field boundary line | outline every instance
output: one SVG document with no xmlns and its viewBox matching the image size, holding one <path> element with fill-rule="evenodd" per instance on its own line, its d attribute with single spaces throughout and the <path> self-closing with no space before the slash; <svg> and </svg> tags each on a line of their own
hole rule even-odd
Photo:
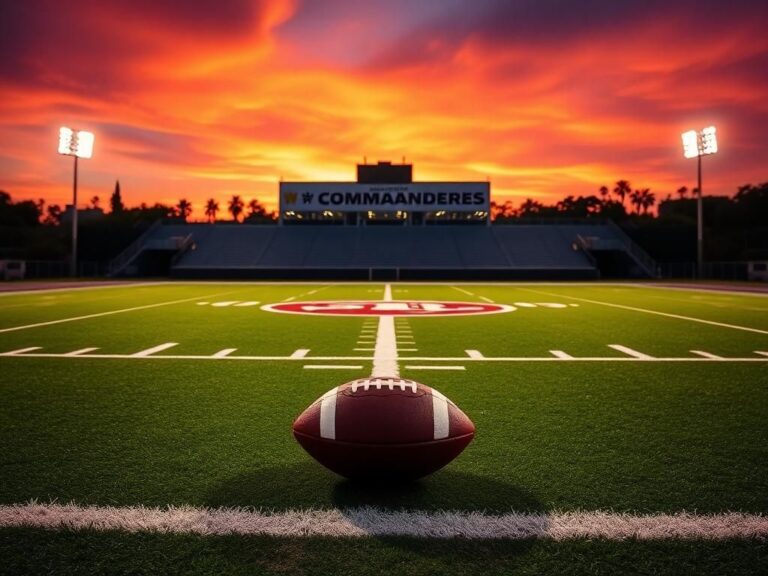
<svg viewBox="0 0 768 576">
<path fill-rule="evenodd" d="M 49 288 L 33 288 L 16 290 L 12 289 L 0 291 L 0 297 L 16 295 L 30 295 L 44 293 L 67 291 L 78 291 L 92 289 L 123 288 L 143 287 L 147 286 L 168 285 L 168 282 L 137 282 L 124 281 L 119 282 L 100 284 L 96 283 L 83 286 L 79 286 L 75 284 L 71 286 L 61 286 Z"/>
<path fill-rule="evenodd" d="M 82 353 L 78 354 L 66 353 L 32 352 L 41 347 L 30 347 L 22 349 L 0 352 L 0 357 L 21 358 L 61 358 L 73 360 L 100 359 L 143 360 L 200 360 L 223 361 L 275 361 L 298 362 L 325 362 L 352 361 L 359 362 L 376 361 L 376 356 L 306 356 L 298 357 L 279 355 L 266 355 L 262 356 L 248 355 L 222 355 L 218 352 L 210 355 L 153 354 L 144 356 L 133 354 Z M 518 357 L 502 357 L 484 356 L 480 358 L 468 356 L 435 357 L 429 356 L 410 356 L 398 358 L 412 362 L 494 363 L 515 362 L 640 362 L 644 363 L 661 362 L 752 363 L 768 363 L 768 352 L 755 352 L 761 356 L 749 357 L 720 357 L 716 358 L 699 356 L 673 357 L 650 357 L 646 358 L 631 356 L 587 356 L 583 357 L 571 356 L 562 351 L 553 350 L 552 356 Z"/>
<path fill-rule="evenodd" d="M 605 540 L 679 540 L 700 539 L 715 540 L 765 538 L 768 534 L 768 517 L 761 514 L 730 512 L 716 514 L 678 513 L 640 515 L 600 511 L 544 512 L 540 513 L 518 512 L 491 514 L 474 511 L 389 511 L 371 507 L 343 509 L 314 509 L 264 512 L 247 508 L 200 508 L 185 506 L 160 508 L 144 507 L 79 506 L 74 504 L 41 504 L 33 503 L 0 506 L 0 528 L 29 527 L 60 530 L 82 530 L 192 534 L 208 536 L 239 535 L 262 535 L 280 537 L 358 537 L 399 536 L 428 539 L 464 538 L 469 539 L 541 539 L 557 541 L 590 538 Z"/>
<path fill-rule="evenodd" d="M 195 296 L 197 297 L 164 302 L 128 308 L 108 311 L 73 317 L 13 327 L 0 329 L 0 333 L 4 333 L 39 327 L 47 326 L 76 321 L 141 310 L 188 302 L 199 300 L 202 298 L 212 298 L 232 292 L 227 292 L 205 296 Z"/>
<path fill-rule="evenodd" d="M 521 287 L 518 289 L 538 294 L 559 298 L 563 298 L 600 305 L 627 310 L 694 322 L 726 328 L 768 335 L 768 331 L 754 328 L 724 323 L 687 316 L 663 312 L 642 308 L 606 302 L 561 294 L 552 293 Z"/>
</svg>

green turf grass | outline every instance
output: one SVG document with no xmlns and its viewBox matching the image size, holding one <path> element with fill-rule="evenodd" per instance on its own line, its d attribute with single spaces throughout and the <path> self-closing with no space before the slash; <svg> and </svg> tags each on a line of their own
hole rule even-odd
<svg viewBox="0 0 768 576">
<path fill-rule="evenodd" d="M 231 300 L 273 303 L 288 299 L 380 299 L 384 285 L 269 285 L 200 283 L 36 293 L 0 297 L 0 329 L 167 302 L 187 301 L 118 314 L 0 333 L 0 352 L 35 346 L 43 352 L 65 353 L 91 346 L 109 354 L 130 354 L 171 341 L 179 345 L 158 354 L 207 355 L 237 347 L 235 354 L 289 356 L 297 349 L 310 349 L 310 356 L 360 356 L 361 371 L 305 370 L 302 365 L 336 361 L 257 361 L 0 357 L 0 504 L 54 500 L 83 504 L 237 506 L 276 508 L 377 505 L 391 508 L 485 510 L 608 509 L 639 512 L 768 512 L 768 362 L 532 362 L 409 361 L 408 357 L 465 357 L 467 348 L 489 356 L 544 357 L 559 349 L 575 356 L 627 357 L 607 345 L 620 344 L 659 357 L 693 357 L 692 349 L 726 356 L 759 358 L 754 350 L 768 351 L 768 335 L 601 305 L 612 303 L 768 331 L 768 297 L 608 285 L 460 285 L 470 296 L 448 285 L 393 285 L 395 299 L 448 300 L 579 304 L 561 309 L 527 308 L 492 316 L 396 320 L 412 329 L 417 352 L 401 352 L 401 374 L 435 386 L 464 409 L 477 425 L 477 438 L 459 459 L 438 474 L 405 487 L 368 487 L 343 481 L 314 463 L 291 438 L 290 424 L 311 401 L 341 382 L 371 373 L 370 352 L 354 352 L 365 319 L 283 315 L 249 308 L 200 306 L 197 302 Z M 350 573 L 381 572 L 388 563 L 419 573 L 476 573 L 487 557 L 490 571 L 627 573 L 636 564 L 642 573 L 758 573 L 766 558 L 763 543 L 604 542 L 534 543 L 415 542 L 405 539 L 343 542 L 257 538 L 206 539 L 189 536 L 48 533 L 34 530 L 2 530 L 2 571 L 68 573 L 81 561 L 84 572 L 180 571 L 186 558 L 190 573 L 235 573 L 253 568 L 267 572 L 344 573 L 337 555 L 348 553 Z M 409 371 L 408 364 L 462 365 L 464 372 Z M 239 558 L 230 552 L 238 546 L 251 552 Z M 31 549 L 44 550 L 35 561 Z"/>
</svg>

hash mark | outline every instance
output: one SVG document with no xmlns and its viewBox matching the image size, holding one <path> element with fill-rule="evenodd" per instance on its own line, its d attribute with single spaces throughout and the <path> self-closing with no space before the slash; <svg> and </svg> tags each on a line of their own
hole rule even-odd
<svg viewBox="0 0 768 576">
<path fill-rule="evenodd" d="M 624 346 L 616 344 L 608 345 L 608 347 L 621 352 L 627 355 L 638 359 L 647 360 L 654 359 L 654 357 Z"/>
<path fill-rule="evenodd" d="M 722 359 L 722 357 L 705 351 L 695 350 L 690 350 L 690 352 L 697 355 L 705 358 L 714 359 Z"/>
<path fill-rule="evenodd" d="M 477 350 L 471 350 L 467 349 L 469 350 L 465 350 L 465 352 L 470 358 L 477 359 L 483 359 L 484 355 L 480 352 Z"/>
<path fill-rule="evenodd" d="M 158 352 L 171 348 L 179 344 L 174 342 L 169 342 L 135 353 L 130 356 L 135 357 L 146 357 Z"/>
<path fill-rule="evenodd" d="M 550 350 L 550 353 L 557 358 L 565 360 L 573 359 L 573 356 L 570 355 L 560 350 Z"/>
<path fill-rule="evenodd" d="M 291 359 L 298 359 L 303 358 L 307 355 L 310 350 L 308 349 L 297 349 L 297 350 L 293 352 L 290 356 Z"/>
</svg>

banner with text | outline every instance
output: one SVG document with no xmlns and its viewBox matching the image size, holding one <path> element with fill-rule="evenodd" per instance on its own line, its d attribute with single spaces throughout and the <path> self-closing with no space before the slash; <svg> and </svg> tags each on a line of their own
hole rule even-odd
<svg viewBox="0 0 768 576">
<path fill-rule="evenodd" d="M 344 212 L 373 211 L 378 212 L 407 211 L 421 211 L 428 212 L 441 210 L 460 212 L 490 211 L 490 184 L 486 182 L 384 184 L 330 183 L 300 183 L 282 182 L 280 186 L 280 211 L 313 212 L 329 211 Z"/>
</svg>

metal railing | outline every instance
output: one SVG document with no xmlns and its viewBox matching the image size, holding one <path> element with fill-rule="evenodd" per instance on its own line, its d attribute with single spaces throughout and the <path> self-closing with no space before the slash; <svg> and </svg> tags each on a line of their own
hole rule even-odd
<svg viewBox="0 0 768 576">
<path fill-rule="evenodd" d="M 143 249 L 147 241 L 154 231 L 162 225 L 162 220 L 157 220 L 151 226 L 123 251 L 109 262 L 107 276 L 114 276 L 118 274 L 127 267 L 130 263 Z"/>
<path fill-rule="evenodd" d="M 644 250 L 625 233 L 623 229 L 609 218 L 605 223 L 615 234 L 626 252 L 630 254 L 635 260 L 651 278 L 655 278 L 659 277 L 659 267 L 655 260 Z"/>
</svg>

